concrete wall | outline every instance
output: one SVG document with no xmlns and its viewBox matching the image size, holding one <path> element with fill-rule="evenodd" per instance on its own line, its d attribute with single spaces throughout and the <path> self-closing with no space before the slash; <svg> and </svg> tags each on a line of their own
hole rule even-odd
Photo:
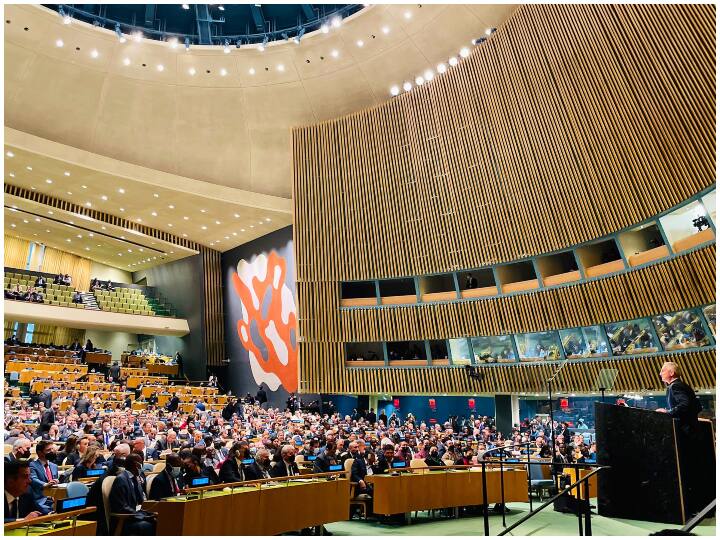
<svg viewBox="0 0 720 540">
<path fill-rule="evenodd" d="M 90 274 L 91 279 L 96 277 L 103 281 L 110 279 L 114 282 L 124 283 L 128 284 L 132 283 L 132 275 L 130 272 L 103 264 L 96 261 L 91 261 Z"/>
<path fill-rule="evenodd" d="M 128 350 L 128 344 L 136 345 L 138 341 L 137 334 L 122 332 L 109 332 L 94 330 L 86 330 L 85 335 L 85 340 L 90 339 L 95 347 L 102 348 L 111 351 L 113 360 L 120 360 L 122 352 Z"/>
</svg>

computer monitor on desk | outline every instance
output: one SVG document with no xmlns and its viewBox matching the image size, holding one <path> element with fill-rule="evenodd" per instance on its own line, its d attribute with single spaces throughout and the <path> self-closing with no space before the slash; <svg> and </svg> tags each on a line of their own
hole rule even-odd
<svg viewBox="0 0 720 540">
<path fill-rule="evenodd" d="M 87 505 L 87 497 L 83 496 L 81 497 L 77 497 L 59 500 L 57 501 L 56 508 L 57 513 L 60 513 L 83 508 Z"/>
<path fill-rule="evenodd" d="M 102 475 L 105 471 L 105 469 L 100 468 L 98 469 L 89 469 L 85 472 L 85 476 L 83 477 L 97 477 Z"/>
<path fill-rule="evenodd" d="M 200 478 L 195 478 L 191 480 L 191 487 L 197 487 L 210 485 L 210 479 L 207 477 L 198 477 Z"/>
</svg>

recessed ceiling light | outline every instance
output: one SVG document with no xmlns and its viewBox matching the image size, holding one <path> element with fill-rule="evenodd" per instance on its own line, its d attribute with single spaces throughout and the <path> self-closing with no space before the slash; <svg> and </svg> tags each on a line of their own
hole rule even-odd
<svg viewBox="0 0 720 540">
<path fill-rule="evenodd" d="M 129 249 L 128 247 L 127 252 L 130 252 L 131 254 L 132 250 L 133 249 Z"/>
<path fill-rule="evenodd" d="M 214 246 L 214 243 L 212 242 L 209 243 L 211 244 L 209 245 Z"/>
<path fill-rule="evenodd" d="M 237 233 L 235 232 L 232 233 L 233 236 L 237 236 Z"/>
<path fill-rule="evenodd" d="M 15 224 L 11 224 L 11 227 L 14 228 L 17 226 Z"/>
<path fill-rule="evenodd" d="M 220 225 L 221 223 L 218 219 L 217 221 L 216 219 L 215 224 Z"/>
<path fill-rule="evenodd" d="M 207 230 L 207 226 L 203 226 L 205 225 L 201 226 L 202 231 L 203 230 Z"/>
<path fill-rule="evenodd" d="M 153 193 L 153 197 L 155 198 L 159 198 L 159 194 L 155 193 Z"/>
<path fill-rule="evenodd" d="M 250 68 L 248 71 L 248 72 L 250 75 L 254 75 L 256 72 L 254 68 Z"/>
<path fill-rule="evenodd" d="M 41 219 L 36 217 L 34 220 L 36 222 L 41 222 Z"/>
<path fill-rule="evenodd" d="M 224 77 L 225 76 L 226 76 L 228 72 L 227 71 L 225 68 L 222 68 L 220 71 L 220 75 Z"/>
<path fill-rule="evenodd" d="M 55 43 L 56 47 L 60 48 L 63 47 L 64 43 L 62 39 L 57 39 Z"/>
<path fill-rule="evenodd" d="M 183 237 L 187 237 L 188 235 L 185 233 L 182 234 Z"/>
<path fill-rule="evenodd" d="M 96 49 L 92 49 L 94 50 L 91 50 L 90 54 L 92 58 L 98 58 L 99 54 L 99 53 Z"/>
<path fill-rule="evenodd" d="M 285 67 L 284 64 L 278 64 L 277 66 L 277 70 L 281 72 L 283 72 L 285 71 Z"/>
<path fill-rule="evenodd" d="M 415 82 L 418 86 L 423 84 L 424 82 L 424 80 L 422 76 L 418 76 L 417 78 L 416 76 Z"/>
<path fill-rule="evenodd" d="M 14 157 L 14 153 L 11 151 L 7 151 L 6 154 L 6 156 L 11 158 Z"/>
<path fill-rule="evenodd" d="M 152 213 L 151 211 L 151 215 L 155 217 L 157 216 L 157 212 L 153 211 Z"/>
<path fill-rule="evenodd" d="M 391 87 L 390 90 L 391 95 L 396 96 L 399 94 L 400 90 L 400 88 L 396 85 L 395 85 Z"/>
<path fill-rule="evenodd" d="M 266 223 L 267 222 L 271 222 L 271 218 L 265 218 Z"/>
<path fill-rule="evenodd" d="M 15 174 L 11 172 L 10 171 L 9 176 L 12 178 L 16 177 L 15 176 Z"/>
<path fill-rule="evenodd" d="M 89 238 L 90 237 L 94 237 L 94 234 L 92 233 L 88 233 Z"/>
<path fill-rule="evenodd" d="M 189 217 L 185 216 L 183 216 L 184 221 L 185 220 L 189 220 Z"/>
<path fill-rule="evenodd" d="M 142 252 L 145 250 L 143 248 L 139 248 L 139 251 Z"/>
<path fill-rule="evenodd" d="M 451 57 L 448 62 L 450 66 L 454 67 L 455 66 L 458 64 L 458 60 L 457 57 Z"/>
<path fill-rule="evenodd" d="M 201 209 L 201 211 L 200 209 L 201 213 L 206 213 L 206 209 Z"/>
<path fill-rule="evenodd" d="M 124 194 L 125 193 L 125 189 L 121 188 L 118 188 L 118 192 L 122 194 Z"/>
<path fill-rule="evenodd" d="M 388 34 L 390 30 L 391 29 L 387 26 L 383 26 L 382 28 L 382 32 L 385 34 Z"/>
<path fill-rule="evenodd" d="M 140 222 L 141 224 L 142 220 L 141 218 L 137 218 L 136 220 L 139 224 Z"/>
<path fill-rule="evenodd" d="M 254 228 L 254 225 L 250 225 L 250 228 Z"/>
<path fill-rule="evenodd" d="M 28 171 L 32 171 L 34 169 L 30 166 L 26 166 L 26 168 Z"/>
<path fill-rule="evenodd" d="M 465 58 L 469 56 L 470 52 L 470 51 L 467 47 L 463 47 L 460 51 L 459 53 L 461 57 Z"/>
<path fill-rule="evenodd" d="M 244 227 L 242 230 L 241 228 L 241 232 L 245 232 L 245 231 Z"/>
<path fill-rule="evenodd" d="M 358 40 L 357 39 L 356 44 L 359 47 L 363 47 L 364 45 L 364 41 L 362 40 Z"/>
<path fill-rule="evenodd" d="M 26 219 L 23 219 L 23 221 L 26 225 L 27 224 L 30 222 Z"/>
<path fill-rule="evenodd" d="M 50 233 L 51 231 L 48 229 L 45 230 L 46 233 Z"/>
<path fill-rule="evenodd" d="M 331 52 L 331 56 L 334 56 L 332 57 L 336 58 L 340 55 L 339 54 L 338 50 L 334 49 Z"/>
<path fill-rule="evenodd" d="M 77 237 L 78 238 L 80 238 L 81 240 L 82 236 L 83 235 L 78 234 Z"/>
<path fill-rule="evenodd" d="M 190 67 L 188 71 L 189 75 L 194 76 L 196 73 L 196 69 L 194 67 Z"/>
<path fill-rule="evenodd" d="M 118 209 L 122 212 L 126 211 L 125 210 L 125 208 L 121 207 Z"/>
<path fill-rule="evenodd" d="M 46 183 L 51 184 L 53 183 L 53 180 L 51 179 L 46 179 L 46 181 L 45 179 Z"/>
<path fill-rule="evenodd" d="M 124 240 L 125 238 L 125 237 L 121 235 L 120 238 Z"/>
<path fill-rule="evenodd" d="M 408 19 L 412 18 L 412 13 L 410 11 L 406 11 L 404 14 L 405 19 Z"/>
<path fill-rule="evenodd" d="M 68 195 L 72 195 L 72 192 L 68 191 L 67 192 Z"/>
<path fill-rule="evenodd" d="M 124 58 L 123 60 L 123 64 L 126 66 L 129 66 L 131 62 L 132 61 L 128 58 Z"/>
<path fill-rule="evenodd" d="M 431 81 L 434 76 L 434 74 L 432 70 L 429 69 L 424 72 L 424 77 L 426 81 Z"/>
<path fill-rule="evenodd" d="M 438 73 L 441 74 L 445 73 L 447 70 L 447 66 L 443 63 L 441 63 L 437 65 L 437 69 L 436 67 Z"/>
<path fill-rule="evenodd" d="M 229 236 L 227 236 L 223 237 L 227 240 L 229 240 Z"/>
<path fill-rule="evenodd" d="M 103 230 L 106 230 L 106 227 L 105 226 L 101 226 L 102 231 Z"/>
<path fill-rule="evenodd" d="M 54 213 L 53 211 L 49 211 L 47 212 L 49 215 L 53 215 Z"/>
<path fill-rule="evenodd" d="M 158 64 L 156 69 L 160 72 L 164 71 L 164 65 L 160 64 Z"/>
<path fill-rule="evenodd" d="M 65 240 L 70 243 L 71 241 L 72 240 L 68 238 L 68 239 Z"/>
<path fill-rule="evenodd" d="M 169 205 L 168 206 L 169 209 L 174 209 L 175 207 L 175 206 L 171 204 Z"/>
<path fill-rule="evenodd" d="M 90 203 L 89 201 L 85 203 L 86 208 L 87 207 L 91 207 L 92 206 L 91 201 Z"/>
<path fill-rule="evenodd" d="M 66 171 L 65 170 L 64 175 L 69 177 L 71 175 L 70 172 Z"/>
<path fill-rule="evenodd" d="M 109 198 L 105 195 L 102 195 L 101 198 L 103 201 L 107 201 L 108 199 Z M 85 187 L 87 186 L 82 186 Z"/>
<path fill-rule="evenodd" d="M 166 225 L 171 228 L 173 227 L 173 224 L 169 223 Z"/>
<path fill-rule="evenodd" d="M 87 251 L 90 251 L 90 248 L 89 247 L 85 247 L 86 252 Z"/>
</svg>

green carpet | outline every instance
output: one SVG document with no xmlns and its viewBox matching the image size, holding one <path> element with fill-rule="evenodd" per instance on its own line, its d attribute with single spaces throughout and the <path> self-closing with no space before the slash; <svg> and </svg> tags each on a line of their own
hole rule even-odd
<svg viewBox="0 0 720 540">
<path fill-rule="evenodd" d="M 463 535 L 483 535 L 483 517 L 464 517 L 459 519 L 431 517 L 425 512 L 419 512 L 416 519 L 413 512 L 411 525 L 385 525 L 373 520 L 353 520 L 329 524 L 325 527 L 335 535 L 370 536 L 385 535 L 438 536 Z M 511 532 L 508 536 L 578 536 L 578 523 L 576 515 L 554 512 L 550 506 Z M 667 528 L 678 529 L 677 525 L 663 524 L 621 519 L 612 519 L 593 514 L 591 519 L 593 536 L 646 536 L 651 533 Z M 529 511 L 529 505 L 525 503 L 510 503 L 511 513 L 505 517 L 508 526 L 520 519 Z M 711 518 L 695 528 L 693 532 L 698 535 L 707 536 L 715 536 L 715 519 Z M 501 516 L 490 512 L 490 527 L 491 535 L 496 535 L 504 529 Z"/>
</svg>

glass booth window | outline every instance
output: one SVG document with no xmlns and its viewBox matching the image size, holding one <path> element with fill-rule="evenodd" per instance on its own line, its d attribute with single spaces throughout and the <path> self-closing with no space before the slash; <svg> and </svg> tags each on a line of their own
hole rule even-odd
<svg viewBox="0 0 720 540">
<path fill-rule="evenodd" d="M 559 360 L 561 359 L 559 348 L 557 344 L 557 335 L 553 332 L 540 332 L 542 333 L 524 334 L 520 334 L 515 336 L 519 357 L 521 361 L 530 362 L 528 361 Z"/>
<path fill-rule="evenodd" d="M 516 358 L 511 338 L 508 334 L 503 336 L 484 336 L 471 338 L 474 357 L 477 364 L 484 363 L 493 363 L 497 362 L 502 363 L 515 362 Z"/>
<path fill-rule="evenodd" d="M 712 304 L 703 308 L 703 312 L 706 319 L 708 325 L 713 334 L 716 335 L 716 321 L 715 323 L 716 315 L 716 305 Z"/>
<path fill-rule="evenodd" d="M 560 330 L 560 336 L 566 357 L 570 359 L 606 357 L 609 356 L 607 341 L 601 328 L 597 326 L 590 326 L 581 328 Z"/>
<path fill-rule="evenodd" d="M 653 335 L 649 320 L 645 319 L 637 319 L 637 320 L 614 323 L 605 325 L 608 338 L 614 355 L 618 356 L 625 355 L 657 352 L 659 347 Z"/>
<path fill-rule="evenodd" d="M 709 345 L 710 341 L 704 329 L 698 313 L 691 311 L 680 311 L 656 316 L 652 319 L 661 343 L 665 350 L 669 350 L 698 347 L 703 347 Z"/>
<path fill-rule="evenodd" d="M 471 362 L 471 357 L 467 338 L 456 338 L 449 340 L 451 358 L 453 365 L 469 365 Z"/>
</svg>

